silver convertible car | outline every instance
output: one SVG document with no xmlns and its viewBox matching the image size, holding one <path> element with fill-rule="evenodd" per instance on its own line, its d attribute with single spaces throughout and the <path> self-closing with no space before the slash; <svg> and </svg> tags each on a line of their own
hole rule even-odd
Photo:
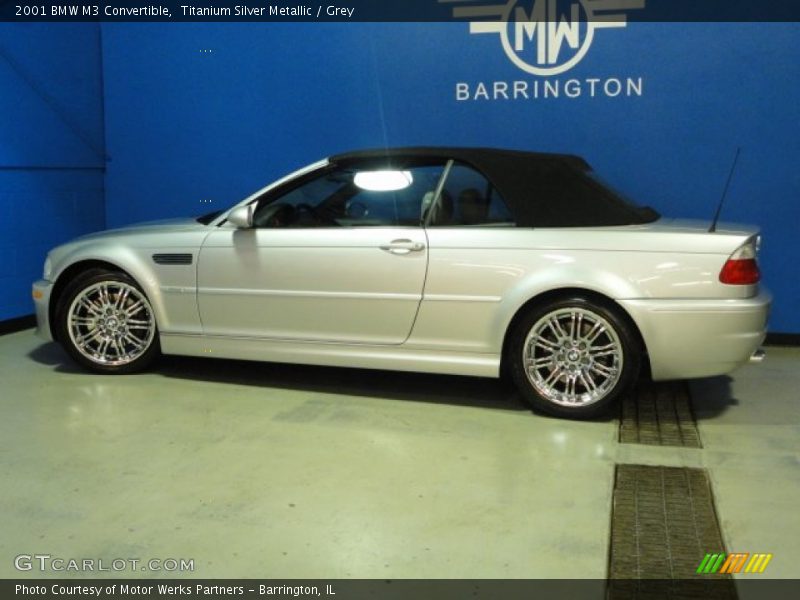
<svg viewBox="0 0 800 600">
<path fill-rule="evenodd" d="M 145 224 L 89 235 L 53 249 L 48 255 L 42 279 L 33 285 L 40 336 L 59 341 L 79 364 L 99 373 L 131 373 L 147 367 L 160 353 L 490 377 L 508 373 L 532 407 L 560 416 L 589 418 L 603 410 L 643 374 L 657 381 L 726 374 L 753 357 L 759 357 L 772 297 L 759 284 L 757 228 L 725 225 L 710 233 L 708 224 L 660 217 L 654 210 L 634 205 L 602 182 L 583 159 L 573 156 L 472 148 L 398 148 L 340 154 L 310 165 L 258 191 L 230 209 L 195 219 Z"/>
</svg>

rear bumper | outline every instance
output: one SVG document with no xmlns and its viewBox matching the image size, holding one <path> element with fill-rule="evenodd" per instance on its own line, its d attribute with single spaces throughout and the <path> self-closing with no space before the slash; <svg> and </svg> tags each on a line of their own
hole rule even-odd
<svg viewBox="0 0 800 600">
<path fill-rule="evenodd" d="M 638 325 L 648 351 L 653 379 L 662 380 L 705 377 L 725 374 L 748 362 L 764 340 L 772 298 L 768 291 L 762 290 L 756 297 L 745 299 L 717 300 L 624 300 L 620 302 Z"/>
<path fill-rule="evenodd" d="M 50 299 L 53 283 L 46 280 L 39 280 L 34 283 L 32 287 L 32 291 L 35 307 L 36 319 L 37 323 L 36 334 L 41 338 L 47 341 L 53 341 L 50 323 L 49 314 L 49 307 Z"/>
</svg>

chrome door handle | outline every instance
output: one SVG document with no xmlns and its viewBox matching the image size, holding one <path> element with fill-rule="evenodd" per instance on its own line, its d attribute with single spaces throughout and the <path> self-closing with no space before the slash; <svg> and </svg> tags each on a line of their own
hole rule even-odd
<svg viewBox="0 0 800 600">
<path fill-rule="evenodd" d="M 417 252 L 425 249 L 425 244 L 420 242 L 414 242 L 408 239 L 397 239 L 387 244 L 381 245 L 380 249 L 394 254 L 401 255 L 409 254 L 411 252 Z"/>
</svg>

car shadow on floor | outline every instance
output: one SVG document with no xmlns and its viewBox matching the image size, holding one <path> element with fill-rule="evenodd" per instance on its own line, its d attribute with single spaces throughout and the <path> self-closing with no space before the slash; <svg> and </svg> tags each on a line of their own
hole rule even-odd
<svg viewBox="0 0 800 600">
<path fill-rule="evenodd" d="M 406 372 L 372 370 L 174 356 L 162 356 L 148 373 L 170 378 L 251 386 L 411 401 L 530 412 L 509 380 Z M 739 403 L 732 395 L 730 376 L 723 376 L 689 382 L 694 414 L 697 420 L 713 419 Z M 80 374 L 87 373 L 74 363 L 58 344 L 50 342 L 39 346 L 28 354 L 32 360 L 54 368 L 58 372 Z M 618 418 L 618 411 L 613 409 L 608 414 L 593 420 L 607 422 Z M 672 385 L 668 382 L 651 384 L 655 386 Z"/>
<path fill-rule="evenodd" d="M 465 406 L 525 412 L 531 411 L 522 401 L 512 383 L 504 379 L 499 379 L 360 369 L 176 356 L 163 356 L 144 375 L 153 375 L 183 380 L 324 393 Z M 63 349 L 56 343 L 46 343 L 29 352 L 29 357 L 36 362 L 48 366 L 61 373 L 86 374 L 85 370 L 75 364 Z"/>
<path fill-rule="evenodd" d="M 441 404 L 449 404 L 520 411 L 527 411 L 512 384 L 504 380 L 419 373 L 289 364 L 170 356 L 161 358 L 155 371 L 166 377 L 291 390 L 297 390 L 362 397 L 371 397 Z"/>
<path fill-rule="evenodd" d="M 40 364 L 53 367 L 54 371 L 61 373 L 83 373 L 87 372 L 73 362 L 60 345 L 54 342 L 49 342 L 41 344 L 28 353 L 28 357 Z"/>
<path fill-rule="evenodd" d="M 731 408 L 740 405 L 739 400 L 734 397 L 732 388 L 733 378 L 727 375 L 702 379 L 690 380 L 688 384 L 692 408 L 696 421 L 715 419 Z"/>
</svg>

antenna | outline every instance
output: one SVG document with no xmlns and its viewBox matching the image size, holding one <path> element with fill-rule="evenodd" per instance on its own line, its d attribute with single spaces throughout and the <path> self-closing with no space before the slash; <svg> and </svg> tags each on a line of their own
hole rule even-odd
<svg viewBox="0 0 800 600">
<path fill-rule="evenodd" d="M 741 150 L 741 147 L 737 147 L 735 157 L 721 198 L 716 211 L 714 218 L 708 232 L 712 233 L 716 231 L 717 224 L 726 198 L 731 181 L 737 165 Z"/>
</svg>

